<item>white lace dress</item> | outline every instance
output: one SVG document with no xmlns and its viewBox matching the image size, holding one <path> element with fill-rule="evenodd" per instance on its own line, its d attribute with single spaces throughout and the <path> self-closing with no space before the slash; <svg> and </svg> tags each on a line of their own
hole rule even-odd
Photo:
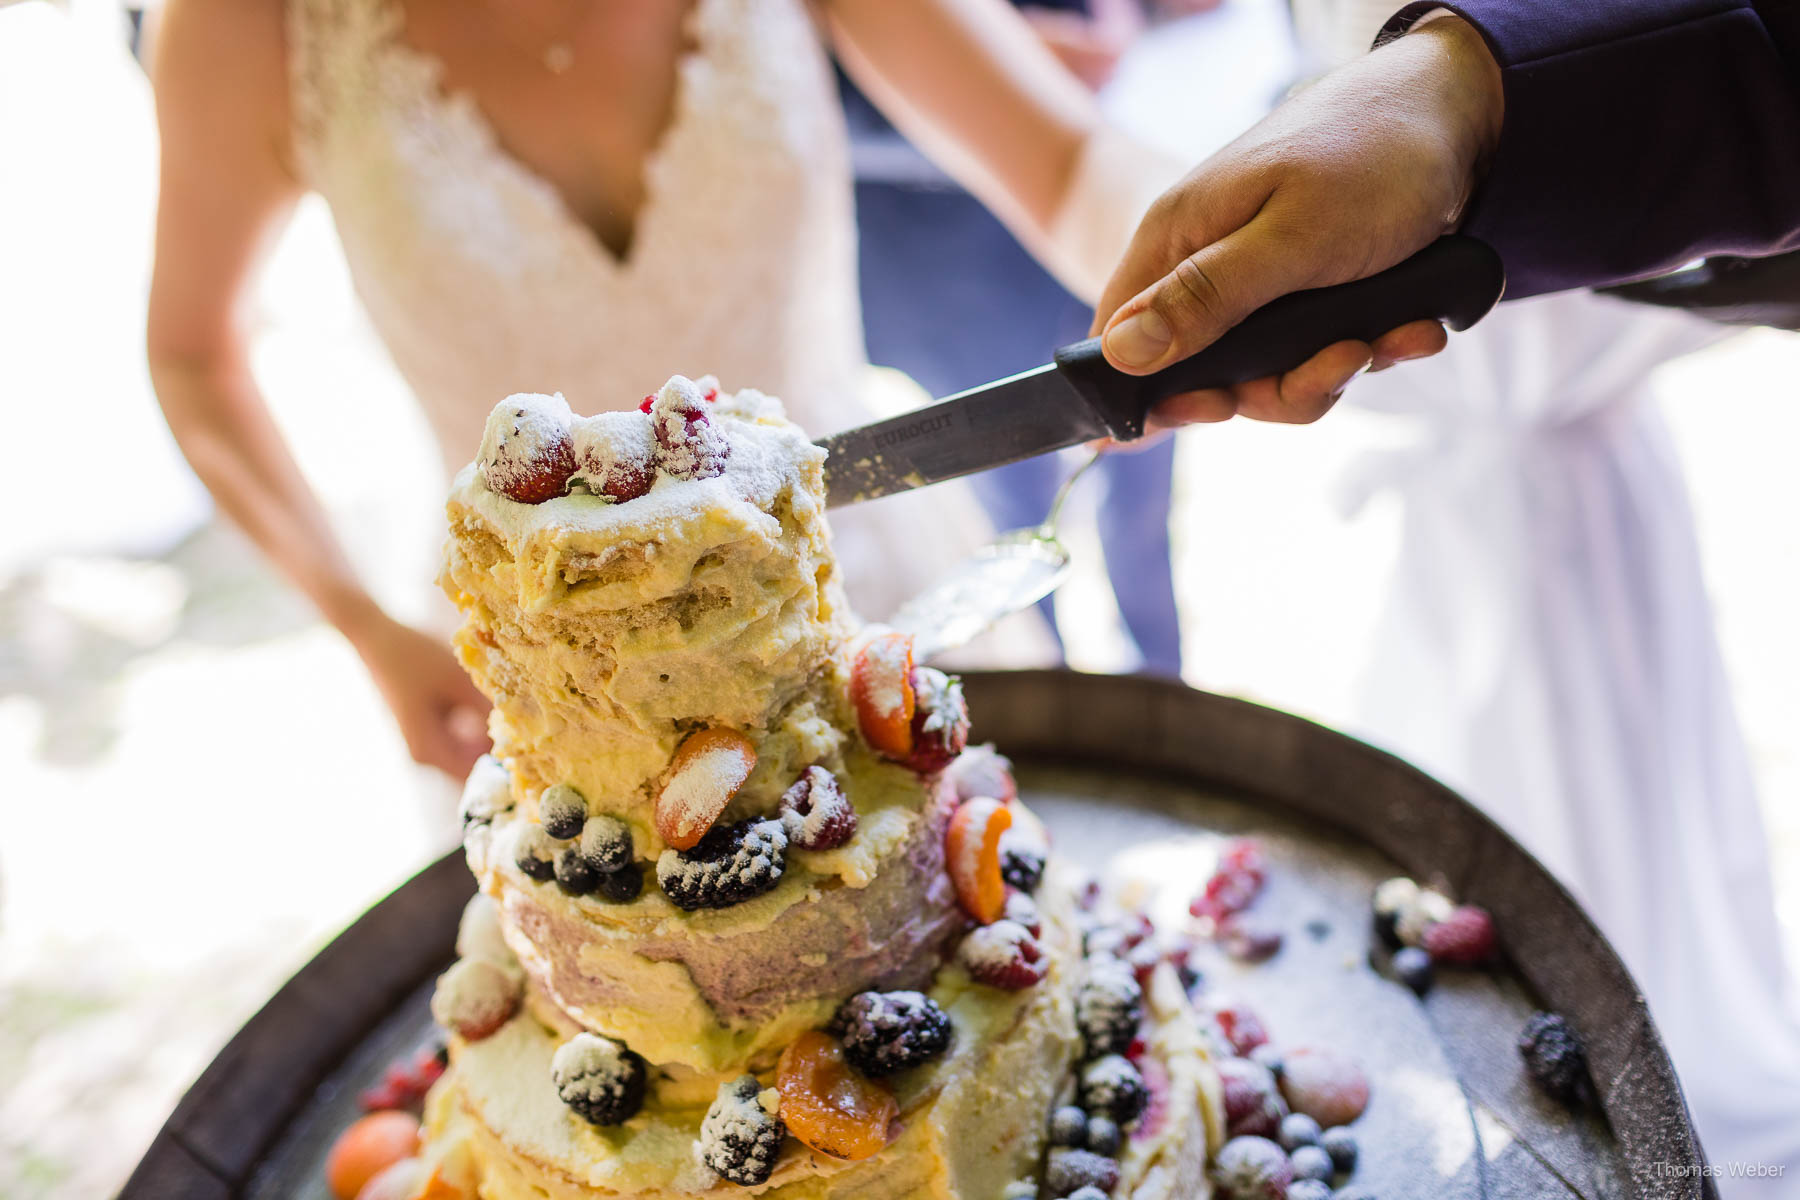
<svg viewBox="0 0 1800 1200">
<path fill-rule="evenodd" d="M 817 435 L 871 419 L 856 281 L 852 189 L 842 117 L 826 55 L 803 0 L 699 0 L 689 20 L 692 50 L 682 58 L 672 123 L 645 167 L 646 197 L 627 257 L 618 257 L 570 212 L 554 187 L 504 150 L 471 96 L 444 92 L 439 61 L 405 43 L 397 0 L 289 0 L 287 27 L 297 153 L 305 181 L 328 201 L 360 299 L 402 374 L 416 393 L 451 469 L 471 458 L 492 404 L 512 391 L 562 391 L 580 413 L 628 407 L 675 373 L 717 375 L 726 388 L 753 386 L 781 397 L 796 421 Z M 883 617 L 988 533 L 977 508 L 958 485 L 943 486 L 834 513 L 837 546 L 854 603 L 868 616 Z"/>
</svg>

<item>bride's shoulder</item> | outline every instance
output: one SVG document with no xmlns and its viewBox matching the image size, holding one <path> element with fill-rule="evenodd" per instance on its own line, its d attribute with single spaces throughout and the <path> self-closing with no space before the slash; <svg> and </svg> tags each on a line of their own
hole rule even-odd
<svg viewBox="0 0 1800 1200">
<path fill-rule="evenodd" d="M 286 0 L 166 0 L 154 32 L 153 71 L 160 118 L 166 128 L 190 112 L 212 140 L 221 128 L 265 140 L 285 160 L 289 105 L 285 26 Z"/>
</svg>

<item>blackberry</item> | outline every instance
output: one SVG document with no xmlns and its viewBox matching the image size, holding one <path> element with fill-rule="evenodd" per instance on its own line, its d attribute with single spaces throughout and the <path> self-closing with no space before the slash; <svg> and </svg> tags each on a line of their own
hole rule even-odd
<svg viewBox="0 0 1800 1200">
<path fill-rule="evenodd" d="M 1320 1144 L 1322 1133 L 1318 1122 L 1313 1118 L 1302 1113 L 1292 1113 L 1282 1118 L 1276 1139 L 1283 1148 L 1291 1153 L 1302 1147 Z"/>
<path fill-rule="evenodd" d="M 523 829 L 516 844 L 514 861 L 519 870 L 534 880 L 546 882 L 554 878 L 556 849 L 550 838 L 539 826 L 527 826 Z"/>
<path fill-rule="evenodd" d="M 702 1123 L 699 1138 L 699 1151 L 706 1166 L 728 1181 L 745 1186 L 757 1186 L 769 1180 L 786 1134 L 784 1122 L 764 1109 L 758 1098 L 763 1087 L 754 1075 L 747 1074 L 722 1085 Z"/>
<path fill-rule="evenodd" d="M 832 772 L 814 764 L 781 796 L 780 810 L 786 820 L 790 838 L 795 848 L 812 851 L 835 849 L 851 840 L 857 829 L 857 815 Z"/>
<path fill-rule="evenodd" d="M 587 817 L 587 807 L 585 799 L 577 790 L 566 784 L 557 784 L 546 790 L 539 799 L 539 816 L 545 832 L 550 836 L 559 840 L 569 840 L 580 835 Z"/>
<path fill-rule="evenodd" d="M 1347 1174 L 1354 1171 L 1357 1161 L 1359 1148 L 1355 1134 L 1347 1128 L 1338 1127 L 1326 1131 L 1320 1136 L 1319 1144 L 1327 1153 L 1336 1171 Z"/>
<path fill-rule="evenodd" d="M 1417 947 L 1403 946 L 1393 953 L 1391 964 L 1397 978 L 1417 995 L 1422 997 L 1432 988 L 1434 981 L 1433 961 L 1429 953 Z"/>
<path fill-rule="evenodd" d="M 632 862 L 634 850 L 633 838 L 629 827 L 616 818 L 605 815 L 597 815 L 586 819 L 579 832 L 579 849 L 582 856 L 595 872 L 604 875 L 620 870 Z"/>
<path fill-rule="evenodd" d="M 635 901 L 642 893 L 644 881 L 644 868 L 640 862 L 630 862 L 618 870 L 601 876 L 598 885 L 598 894 L 605 900 L 615 903 L 629 903 Z"/>
<path fill-rule="evenodd" d="M 554 875 L 559 888 L 568 894 L 578 896 L 592 894 L 598 887 L 602 876 L 582 854 L 578 846 L 568 846 L 558 852 L 554 862 Z"/>
<path fill-rule="evenodd" d="M 1587 1072 L 1584 1047 L 1578 1035 L 1560 1014 L 1538 1011 L 1527 1021 L 1518 1039 L 1518 1049 L 1532 1078 L 1546 1093 L 1563 1102 L 1572 1104 L 1581 1100 L 1587 1091 Z"/>
<path fill-rule="evenodd" d="M 643 1105 L 647 1086 L 646 1061 L 619 1042 L 583 1031 L 559 1047 L 552 1058 L 551 1077 L 564 1104 L 595 1126 L 617 1125 L 635 1115 Z"/>
<path fill-rule="evenodd" d="M 1085 1146 L 1088 1117 L 1084 1110 L 1075 1105 L 1065 1105 L 1054 1110 L 1051 1116 L 1048 1129 L 1048 1142 L 1053 1147 L 1065 1147 L 1077 1148 Z"/>
<path fill-rule="evenodd" d="M 1330 1156 L 1322 1147 L 1315 1145 L 1304 1145 L 1293 1151 L 1290 1156 L 1290 1163 L 1295 1180 L 1315 1180 L 1321 1182 L 1329 1182 L 1335 1168 Z"/>
<path fill-rule="evenodd" d="M 1091 1114 L 1106 1114 L 1122 1126 L 1128 1125 L 1142 1113 L 1148 1102 L 1148 1092 L 1139 1071 L 1129 1060 L 1118 1054 L 1109 1054 L 1087 1064 L 1080 1069 L 1078 1088 L 1080 1104 Z"/>
<path fill-rule="evenodd" d="M 1075 996 L 1076 1022 L 1084 1040 L 1085 1057 L 1096 1058 L 1125 1051 L 1136 1036 L 1143 1017 L 1143 992 L 1130 967 L 1120 960 L 1108 957 L 1089 959 L 1086 974 Z"/>
<path fill-rule="evenodd" d="M 775 888 L 784 873 L 787 837 L 781 820 L 752 818 L 727 827 L 715 827 L 690 851 L 663 850 L 656 867 L 659 885 L 673 903 L 685 910 L 729 907 Z"/>
<path fill-rule="evenodd" d="M 828 1030 L 842 1042 L 846 1058 L 866 1076 L 877 1078 L 919 1065 L 942 1054 L 950 1044 L 953 1029 L 947 1015 L 935 1001 L 917 991 L 865 992 L 853 996 L 839 1007 Z"/>
<path fill-rule="evenodd" d="M 1108 1157 L 1117 1157 L 1123 1142 L 1123 1134 L 1117 1122 L 1106 1116 L 1095 1116 L 1087 1122 L 1085 1134 L 1085 1148 L 1092 1152 Z"/>
<path fill-rule="evenodd" d="M 1047 855 L 1044 848 L 1012 830 L 1001 835 L 1000 843 L 1002 876 L 1005 882 L 1022 892 L 1033 893 L 1041 883 L 1047 865 Z"/>
<path fill-rule="evenodd" d="M 1120 1170 L 1116 1160 L 1081 1149 L 1059 1149 L 1051 1150 L 1047 1158 L 1044 1179 L 1048 1195 L 1054 1197 L 1067 1197 L 1085 1187 L 1095 1188 L 1109 1195 L 1118 1182 Z"/>
</svg>

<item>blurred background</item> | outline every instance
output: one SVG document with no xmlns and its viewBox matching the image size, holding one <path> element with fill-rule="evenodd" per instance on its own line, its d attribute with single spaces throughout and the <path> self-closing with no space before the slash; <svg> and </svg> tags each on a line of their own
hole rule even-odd
<svg viewBox="0 0 1800 1200">
<path fill-rule="evenodd" d="M 354 655 L 214 512 L 167 435 L 149 386 L 142 344 L 157 152 L 149 86 L 132 52 L 143 16 L 105 0 L 0 6 L 0 407 L 13 434 L 0 489 L 0 1073 L 0 1195 L 19 1199 L 105 1195 L 117 1187 L 189 1081 L 281 981 L 359 912 L 454 842 L 450 783 L 411 762 L 385 706 Z M 1236 423 L 1183 434 L 1176 455 L 1172 546 L 1186 680 L 1358 731 L 1358 692 L 1402 531 L 1392 496 L 1349 502 L 1359 465 L 1407 440 L 1391 417 L 1348 405 L 1312 430 Z M 1800 335 L 1743 331 L 1657 369 L 1652 382 L 1690 483 L 1705 577 L 1765 813 L 1789 957 L 1800 947 L 1800 598 L 1800 475 L 1790 463 L 1800 439 Z M 377 598 L 402 618 L 427 620 L 444 481 L 421 417 L 360 313 L 324 207 L 309 199 L 277 252 L 257 302 L 253 365 L 281 425 Z M 1280 0 L 1229 0 L 1215 9 L 1164 21 L 1104 70 L 1103 102 L 1119 123 L 1175 149 L 1199 155 L 1248 124 L 1303 70 Z M 1136 667 L 1089 519 L 1073 522 L 1080 568 L 1057 613 L 1070 663 L 1087 670 Z M 1187 119 L 1170 121 L 1175 88 Z"/>
</svg>

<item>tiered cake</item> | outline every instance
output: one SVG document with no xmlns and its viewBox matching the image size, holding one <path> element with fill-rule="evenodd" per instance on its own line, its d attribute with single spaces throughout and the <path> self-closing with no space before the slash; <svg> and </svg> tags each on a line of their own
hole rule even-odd
<svg viewBox="0 0 1800 1200">
<path fill-rule="evenodd" d="M 785 1197 L 1200 1197 L 1218 1086 L 1173 965 L 1124 953 L 1130 933 L 1049 863 L 1043 830 L 1017 800 L 1004 761 L 987 748 L 964 749 L 969 725 L 957 682 L 912 660 L 907 638 L 856 623 L 843 599 L 824 515 L 823 456 L 765 395 L 675 377 L 639 411 L 574 418 L 560 397 L 513 396 L 494 410 L 480 456 L 454 483 L 443 585 L 466 617 L 456 643 L 465 665 L 493 702 L 494 753 L 472 775 L 464 800 L 468 860 L 481 885 L 432 1008 L 450 1034 L 452 1064 L 427 1106 L 428 1196 L 491 1200 L 745 1193 Z"/>
</svg>

